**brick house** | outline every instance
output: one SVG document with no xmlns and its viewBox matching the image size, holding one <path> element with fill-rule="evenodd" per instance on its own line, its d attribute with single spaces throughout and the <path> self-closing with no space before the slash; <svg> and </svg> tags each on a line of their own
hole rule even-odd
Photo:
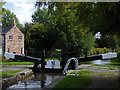
<svg viewBox="0 0 120 90">
<path fill-rule="evenodd" d="M 4 53 L 5 52 L 15 53 L 19 55 L 23 55 L 24 53 L 24 34 L 18 29 L 20 28 L 17 28 L 15 20 L 14 19 L 14 23 L 13 26 L 4 26 L 0 27 L 0 31 L 1 35 L 0 34 L 1 37 L 0 42 L 2 42 L 2 46 L 1 44 L 2 48 L 2 52 Z"/>
</svg>

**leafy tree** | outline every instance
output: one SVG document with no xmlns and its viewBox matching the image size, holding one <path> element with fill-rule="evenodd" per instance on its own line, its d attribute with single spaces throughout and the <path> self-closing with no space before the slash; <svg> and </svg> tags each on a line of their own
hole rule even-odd
<svg viewBox="0 0 120 90">
<path fill-rule="evenodd" d="M 81 25 L 82 21 L 80 22 L 78 22 L 79 18 L 77 15 L 76 17 L 77 9 L 76 9 L 79 5 L 79 3 L 50 3 L 50 2 L 46 5 L 48 5 L 48 11 L 50 14 L 51 15 L 49 23 L 51 23 L 49 27 L 54 31 L 52 32 L 57 31 L 59 32 L 59 34 L 55 34 L 59 37 L 55 46 L 57 48 L 61 48 L 65 51 L 80 51 L 80 53 L 85 44 L 87 48 L 87 44 L 83 43 L 83 42 L 82 38 L 86 39 L 83 37 L 82 36 L 82 32 L 81 34 L 80 29 L 83 29 L 84 32 L 85 25 Z M 92 35 L 92 34 L 85 33 L 86 37 L 87 35 Z M 44 3 L 38 3 L 38 5 L 42 5 Z M 91 40 L 93 36 L 91 36 L 90 38 Z M 81 20 L 83 20 L 87 17 L 83 17 L 85 18 Z M 88 40 L 90 39 L 88 38 L 87 38 Z M 92 46 L 92 45 L 93 44 L 89 45 Z M 44 4 L 46 4 L 45 2 Z M 39 9 L 39 6 L 38 7 Z M 55 8 L 57 9 L 54 9 Z"/>
<path fill-rule="evenodd" d="M 44 9 L 39 9 L 32 15 L 32 19 L 33 23 L 44 23 L 42 24 L 47 25 L 49 21 L 49 16 L 48 12 L 46 8 L 42 8 Z"/>
<path fill-rule="evenodd" d="M 2 17 L 2 26 L 9 26 L 13 25 L 14 21 L 14 19 L 15 19 L 17 26 L 21 31 L 22 27 L 22 24 L 21 26 L 15 14 L 11 12 L 11 11 L 6 9 L 2 9 L 3 12 Z"/>
</svg>

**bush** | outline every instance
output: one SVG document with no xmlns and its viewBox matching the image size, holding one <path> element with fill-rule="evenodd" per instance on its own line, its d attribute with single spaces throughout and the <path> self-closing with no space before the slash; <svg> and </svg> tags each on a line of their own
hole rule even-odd
<svg viewBox="0 0 120 90">
<path fill-rule="evenodd" d="M 92 49 L 89 51 L 89 55 L 95 55 L 107 53 L 109 52 L 109 48 L 108 50 L 105 46 L 104 48 L 96 48 Z"/>
<path fill-rule="evenodd" d="M 98 48 L 102 48 L 106 47 L 112 49 L 118 49 L 118 48 L 120 44 L 120 42 L 118 41 L 120 41 L 118 36 L 116 35 L 112 36 L 110 35 L 106 35 L 104 36 L 103 36 L 99 39 L 96 40 L 96 43 Z"/>
<path fill-rule="evenodd" d="M 120 53 L 118 53 L 117 56 L 117 58 L 112 59 L 111 63 L 109 64 L 113 65 L 111 64 L 115 65 L 113 64 L 118 65 L 120 65 Z"/>
</svg>

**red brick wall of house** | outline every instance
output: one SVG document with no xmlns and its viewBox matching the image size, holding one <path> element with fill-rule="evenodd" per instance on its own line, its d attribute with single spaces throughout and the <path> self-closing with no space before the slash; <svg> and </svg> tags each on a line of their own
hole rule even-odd
<svg viewBox="0 0 120 90">
<path fill-rule="evenodd" d="M 16 54 L 21 55 L 25 54 L 24 53 L 24 35 L 15 25 L 11 30 L 6 33 L 5 38 L 6 38 L 5 45 L 5 52 L 8 52 L 8 47 L 9 49 L 10 54 L 11 53 L 16 52 Z M 22 40 L 18 40 L 18 35 L 22 35 Z M 12 40 L 9 40 L 9 35 L 12 34 Z M 21 51 L 21 47 L 22 49 L 22 54 Z"/>
</svg>

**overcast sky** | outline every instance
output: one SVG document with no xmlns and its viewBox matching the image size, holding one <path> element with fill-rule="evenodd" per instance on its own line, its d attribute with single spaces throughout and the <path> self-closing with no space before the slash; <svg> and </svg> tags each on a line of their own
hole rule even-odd
<svg viewBox="0 0 120 90">
<path fill-rule="evenodd" d="M 35 11 L 36 10 L 35 7 L 35 1 L 37 0 L 5 0 L 6 3 L 3 7 L 7 9 L 8 9 L 15 14 L 21 24 L 24 24 L 26 20 L 28 22 L 33 22 L 31 20 L 31 16 Z"/>
</svg>

